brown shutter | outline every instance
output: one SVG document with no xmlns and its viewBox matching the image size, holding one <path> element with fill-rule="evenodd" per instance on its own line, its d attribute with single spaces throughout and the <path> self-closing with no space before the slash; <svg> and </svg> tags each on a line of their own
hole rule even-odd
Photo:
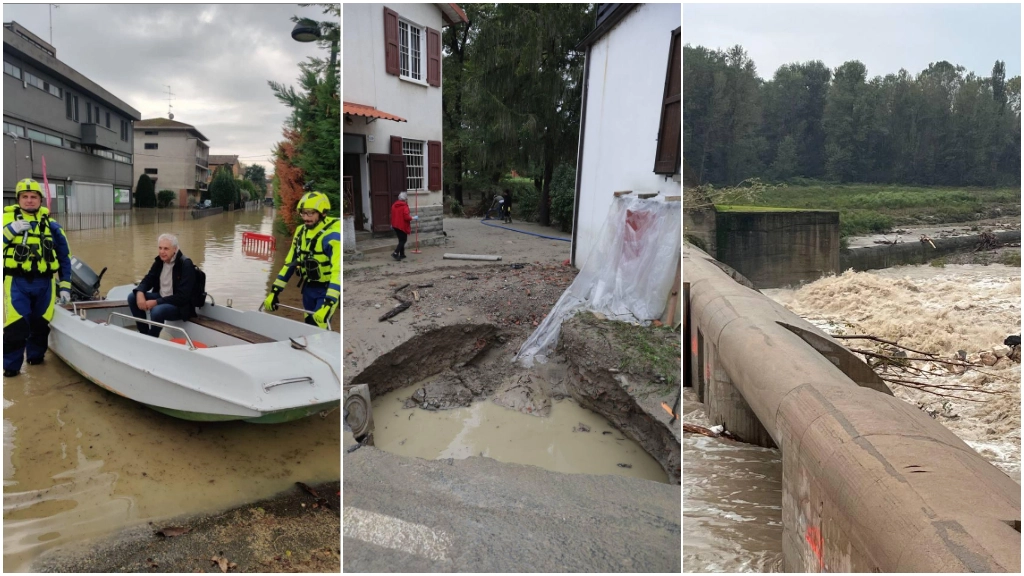
<svg viewBox="0 0 1024 576">
<path fill-rule="evenodd" d="M 442 146 L 440 141 L 428 141 L 428 190 L 441 190 L 442 186 Z"/>
<path fill-rule="evenodd" d="M 391 195 L 390 202 L 392 203 L 397 200 L 398 194 L 407 190 L 407 170 L 405 157 L 401 155 L 389 155 L 389 162 L 390 189 Z"/>
<path fill-rule="evenodd" d="M 403 155 L 403 148 L 402 141 L 403 143 L 402 137 L 396 136 L 390 136 L 390 154 L 395 155 Z"/>
<path fill-rule="evenodd" d="M 384 25 L 386 74 L 396 75 L 400 75 L 399 52 L 399 44 L 398 17 L 397 13 L 385 7 L 384 10 Z"/>
<path fill-rule="evenodd" d="M 426 27 L 427 43 L 427 81 L 430 86 L 441 86 L 441 60 L 440 37 L 439 32 Z"/>
<path fill-rule="evenodd" d="M 674 30 L 672 34 L 660 122 L 654 172 L 661 174 L 674 174 L 679 170 L 680 162 L 681 82 L 681 64 L 680 27 Z"/>
</svg>

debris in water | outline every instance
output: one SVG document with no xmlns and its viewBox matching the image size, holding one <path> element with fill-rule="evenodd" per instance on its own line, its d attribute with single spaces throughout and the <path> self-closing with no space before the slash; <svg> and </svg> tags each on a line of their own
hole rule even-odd
<svg viewBox="0 0 1024 576">
<path fill-rule="evenodd" d="M 631 464 L 623 463 L 618 463 L 617 465 L 618 467 L 631 469 L 632 467 L 632 465 Z"/>
<path fill-rule="evenodd" d="M 580 422 L 578 426 L 573 428 L 573 432 L 590 432 L 590 428 L 584 424 Z"/>
<path fill-rule="evenodd" d="M 222 572 L 228 572 L 229 569 L 233 568 L 237 568 L 237 564 L 229 561 L 226 557 L 222 556 L 214 556 L 209 560 L 214 564 L 219 566 Z"/>
</svg>

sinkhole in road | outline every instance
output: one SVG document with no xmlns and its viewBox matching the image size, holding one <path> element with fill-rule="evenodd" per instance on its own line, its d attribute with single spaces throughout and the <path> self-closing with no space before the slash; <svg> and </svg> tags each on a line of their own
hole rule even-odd
<svg viewBox="0 0 1024 576">
<path fill-rule="evenodd" d="M 422 408 L 413 398 L 439 376 L 390 392 L 373 400 L 374 442 L 377 448 L 399 455 L 428 459 L 465 458 L 473 456 L 489 457 L 502 462 L 532 465 L 563 473 L 610 474 L 642 478 L 665 483 L 669 478 L 658 462 L 637 443 L 626 437 L 603 417 L 582 407 L 569 398 L 553 401 L 543 417 L 500 406 L 490 399 L 481 399 L 466 406 L 439 410 Z"/>
</svg>

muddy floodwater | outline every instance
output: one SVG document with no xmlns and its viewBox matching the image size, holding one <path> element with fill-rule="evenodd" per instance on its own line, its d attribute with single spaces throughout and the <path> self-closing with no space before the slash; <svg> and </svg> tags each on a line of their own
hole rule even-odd
<svg viewBox="0 0 1024 576">
<path fill-rule="evenodd" d="M 437 411 L 403 407 L 405 402 L 423 383 L 390 392 L 373 401 L 374 435 L 376 447 L 395 454 L 429 459 L 462 458 L 482 456 L 505 462 L 532 465 L 563 473 L 612 474 L 642 478 L 665 483 L 668 479 L 662 467 L 635 442 L 625 437 L 605 419 L 568 399 L 553 402 L 549 417 L 538 417 L 508 409 L 488 401 L 477 401 L 469 407 Z"/>
<path fill-rule="evenodd" d="M 1006 335 L 1021 333 L 1021 268 L 998 265 L 948 265 L 944 267 L 910 266 L 867 272 L 848 272 L 839 276 L 824 278 L 795 290 L 763 290 L 765 294 L 829 333 L 870 334 L 950 358 L 959 349 L 972 356 L 1001 344 Z M 683 483 L 683 564 L 685 572 L 749 572 L 782 571 L 781 458 L 780 451 L 694 434 L 683 435 L 684 478 Z M 895 396 L 927 412 L 1020 484 L 1021 478 L 1020 365 L 1004 360 L 982 371 L 934 376 L 932 382 L 975 387 L 995 394 L 964 393 L 982 403 L 933 396 L 915 389 L 892 385 Z M 703 406 L 688 388 L 683 397 L 683 421 L 705 426 L 720 424 L 708 421 Z"/>
<path fill-rule="evenodd" d="M 301 481 L 309 484 L 339 479 L 340 457 L 339 411 L 286 424 L 259 425 L 240 422 L 194 423 L 169 417 L 106 391 L 87 381 L 50 353 L 42 366 L 26 366 L 19 377 L 4 380 L 4 530 L 4 572 L 27 571 L 33 559 L 50 549 L 113 533 L 122 528 L 182 515 L 214 512 L 273 495 Z M 230 297 L 235 307 L 257 308 L 282 261 L 289 241 L 279 237 L 276 255 L 243 252 L 240 235 L 246 230 L 271 233 L 273 210 L 262 208 L 192 220 L 185 211 L 167 211 L 160 222 L 67 233 L 72 253 L 98 272 L 108 266 L 100 287 L 103 294 L 115 285 L 133 283 L 146 273 L 156 254 L 156 238 L 162 231 L 178 234 L 182 252 L 207 272 L 207 289 L 221 305 Z M 294 281 L 281 300 L 294 305 L 299 299 Z"/>
</svg>

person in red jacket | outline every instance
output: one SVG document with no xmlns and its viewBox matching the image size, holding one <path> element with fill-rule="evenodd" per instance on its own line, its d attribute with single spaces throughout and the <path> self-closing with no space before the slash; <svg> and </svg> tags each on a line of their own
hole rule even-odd
<svg viewBox="0 0 1024 576">
<path fill-rule="evenodd" d="M 391 255 L 394 259 L 399 261 L 406 258 L 404 249 L 408 236 L 411 232 L 410 223 L 413 220 L 417 220 L 418 216 L 411 216 L 407 202 L 407 194 L 403 192 L 399 194 L 398 199 L 391 207 L 391 225 L 398 239 L 398 245 L 396 249 Z"/>
</svg>

